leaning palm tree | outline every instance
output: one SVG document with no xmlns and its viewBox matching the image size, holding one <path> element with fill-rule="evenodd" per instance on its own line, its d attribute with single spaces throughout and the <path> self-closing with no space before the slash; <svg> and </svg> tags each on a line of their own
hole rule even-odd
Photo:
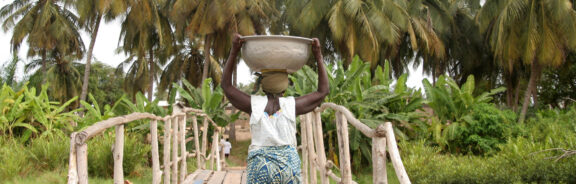
<svg viewBox="0 0 576 184">
<path fill-rule="evenodd" d="M 477 19 L 480 25 L 481 31 L 486 33 L 488 42 L 495 57 L 507 72 L 514 72 L 516 64 L 520 62 L 530 67 L 530 76 L 523 100 L 522 109 L 520 113 L 519 122 L 523 122 L 525 118 L 527 109 L 530 103 L 531 96 L 537 92 L 538 81 L 542 73 L 543 67 L 555 67 L 561 65 L 564 61 L 568 51 L 576 49 L 576 27 L 576 13 L 570 0 L 510 0 L 506 1 L 496 0 L 488 0 L 478 14 Z M 536 95 L 534 95 L 534 101 L 536 101 Z"/>
<path fill-rule="evenodd" d="M 79 23 L 84 25 L 91 34 L 91 38 L 87 54 L 82 85 L 82 90 L 80 96 L 80 101 L 85 101 L 88 91 L 89 78 L 90 74 L 93 51 L 96 42 L 99 29 L 101 21 L 103 17 L 108 21 L 113 19 L 124 12 L 127 6 L 126 1 L 115 0 L 104 0 L 100 1 L 88 0 L 76 0 L 73 4 L 77 11 L 79 15 Z M 82 104 L 80 103 L 80 108 L 82 108 Z"/>
<path fill-rule="evenodd" d="M 62 55 L 78 58 L 82 58 L 84 51 L 84 46 L 77 25 L 78 18 L 70 11 L 64 8 L 56 1 L 48 1 L 44 0 L 32 1 L 16 0 L 11 3 L 6 5 L 0 9 L 0 17 L 3 21 L 2 27 L 5 31 L 12 29 L 13 34 L 10 41 L 13 52 L 17 52 L 25 38 L 29 46 L 28 57 L 40 56 L 41 60 L 41 69 L 42 73 L 47 73 L 47 53 L 56 52 Z"/>
<path fill-rule="evenodd" d="M 145 85 L 148 91 L 148 100 L 152 101 L 153 91 L 153 86 L 158 74 L 160 73 L 160 66 L 166 62 L 173 49 L 173 35 L 170 23 L 162 10 L 163 4 L 156 0 L 136 1 L 138 0 L 128 0 L 128 8 L 122 24 L 120 39 L 122 43 L 121 50 L 126 53 L 138 57 L 130 68 L 133 74 L 128 74 L 126 80 L 132 80 L 127 84 L 131 84 Z M 145 77 L 149 79 L 143 80 L 138 77 Z M 136 82 L 138 81 L 146 82 L 142 84 Z M 148 60 L 146 64 L 141 62 Z M 122 66 L 126 66 L 124 63 Z"/>
</svg>

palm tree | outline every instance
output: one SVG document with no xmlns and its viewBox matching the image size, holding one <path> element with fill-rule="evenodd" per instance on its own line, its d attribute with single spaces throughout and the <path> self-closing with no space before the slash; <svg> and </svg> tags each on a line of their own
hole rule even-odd
<svg viewBox="0 0 576 184">
<path fill-rule="evenodd" d="M 136 57 L 137 62 L 133 62 L 126 77 L 126 84 L 143 85 L 148 89 L 148 100 L 151 101 L 153 94 L 153 85 L 157 75 L 160 71 L 160 65 L 165 63 L 168 57 L 173 51 L 173 35 L 170 24 L 162 9 L 165 6 L 156 0 L 148 0 L 144 1 L 128 0 L 128 11 L 122 23 L 120 39 L 123 44 L 121 49 L 126 53 Z M 125 66 L 127 63 L 119 65 L 119 68 Z M 145 76 L 146 80 L 139 78 Z M 147 59 L 147 63 L 143 62 Z"/>
<path fill-rule="evenodd" d="M 46 82 L 50 83 L 49 88 L 50 96 L 63 103 L 77 96 L 80 88 L 80 74 L 73 64 L 73 61 L 77 59 L 75 56 L 63 56 L 57 52 L 51 52 L 47 54 L 46 59 L 35 59 L 33 60 L 25 66 L 25 70 L 28 74 L 34 72 L 32 77 L 35 78 L 41 77 L 46 78 Z M 36 69 L 39 67 L 43 67 L 43 66 L 47 67 L 47 71 L 45 72 Z"/>
<path fill-rule="evenodd" d="M 22 61 L 18 56 L 17 54 L 13 54 L 13 57 L 11 61 L 4 64 L 0 69 L 1 76 L 0 77 L 0 83 L 5 84 L 14 88 L 14 85 L 17 84 L 17 79 L 16 72 L 18 65 L 18 63 Z"/>
<path fill-rule="evenodd" d="M 87 53 L 81 92 L 80 100 L 85 102 L 88 91 L 89 78 L 90 74 L 93 51 L 97 37 L 100 25 L 101 19 L 105 16 L 108 21 L 123 13 L 126 8 L 126 1 L 105 1 L 83 0 L 77 0 L 74 4 L 75 8 L 79 15 L 79 23 L 83 25 L 88 28 L 88 32 L 91 32 L 91 39 Z M 80 102 L 79 108 L 82 108 L 82 104 Z"/>
<path fill-rule="evenodd" d="M 265 33 L 268 17 L 276 13 L 273 7 L 274 2 L 263 0 L 250 0 L 224 1 L 202 0 L 196 1 L 178 0 L 170 1 L 171 11 L 170 17 L 176 30 L 176 37 L 182 42 L 187 38 L 186 42 L 199 42 L 198 38 L 202 38 L 203 48 L 202 54 L 204 57 L 201 83 L 209 76 L 211 70 L 210 64 L 216 62 L 211 59 L 222 60 L 227 56 L 230 48 L 230 36 L 234 33 L 245 35 L 261 34 Z M 201 84 L 194 84 L 200 87 Z"/>
<path fill-rule="evenodd" d="M 525 118 L 527 109 L 530 103 L 531 96 L 537 93 L 536 88 L 544 67 L 555 67 L 561 65 L 565 60 L 567 51 L 576 49 L 576 35 L 572 34 L 576 31 L 576 13 L 570 0 L 510 0 L 506 1 L 494 0 L 488 0 L 478 14 L 477 19 L 480 25 L 481 31 L 486 33 L 488 42 L 497 61 L 509 72 L 515 72 L 514 66 L 520 61 L 524 64 L 530 66 L 530 75 L 519 118 L 519 122 L 523 122 Z"/>
<path fill-rule="evenodd" d="M 75 58 L 82 58 L 84 51 L 84 46 L 77 28 L 77 22 L 78 18 L 70 11 L 60 6 L 57 1 L 49 1 L 45 0 L 31 1 L 16 0 L 11 3 L 6 5 L 0 9 L 0 19 L 4 19 L 2 26 L 5 32 L 11 28 L 13 33 L 11 41 L 12 52 L 17 53 L 25 37 L 29 46 L 28 57 L 41 56 L 41 69 L 42 73 L 47 73 L 47 53 L 55 52 L 62 56 L 72 56 Z"/>
<path fill-rule="evenodd" d="M 202 64 L 204 57 L 200 52 L 200 50 L 196 44 L 189 43 L 186 48 L 178 49 L 180 52 L 176 53 L 169 63 L 166 66 L 162 74 L 160 82 L 158 86 L 159 91 L 165 91 L 170 88 L 173 83 L 179 83 L 183 79 L 187 80 L 192 84 L 200 84 L 201 77 L 202 71 Z M 179 47 L 183 47 L 181 44 Z"/>
</svg>

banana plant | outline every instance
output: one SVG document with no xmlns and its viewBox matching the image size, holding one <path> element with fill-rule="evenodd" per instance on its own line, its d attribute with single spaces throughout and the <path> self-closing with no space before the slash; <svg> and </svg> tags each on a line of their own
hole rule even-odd
<svg viewBox="0 0 576 184">
<path fill-rule="evenodd" d="M 201 109 L 216 123 L 220 126 L 226 126 L 230 122 L 232 122 L 239 118 L 239 113 L 235 113 L 230 115 L 227 115 L 224 110 L 226 106 L 223 99 L 224 98 L 224 94 L 220 86 L 218 86 L 212 89 L 212 78 L 207 78 L 202 84 L 201 88 L 197 88 L 192 85 L 188 81 L 184 80 L 182 82 L 182 86 L 176 83 L 173 84 L 173 92 L 178 92 L 181 98 L 185 100 L 188 106 L 194 108 Z M 176 95 L 170 95 L 173 97 Z"/>
<path fill-rule="evenodd" d="M 26 111 L 28 103 L 26 102 L 23 103 L 24 97 L 23 92 L 26 88 L 23 89 L 17 93 L 12 90 L 8 85 L 4 84 L 0 92 L 0 114 L 2 115 L 0 118 L 0 132 L 4 133 L 8 132 L 8 135 L 12 137 L 14 133 L 14 128 L 19 127 L 25 128 L 31 132 L 36 133 L 39 131 L 35 127 L 25 122 L 27 118 Z"/>
<path fill-rule="evenodd" d="M 387 121 L 394 123 L 394 130 L 399 139 L 409 139 L 418 135 L 418 130 L 423 129 L 425 123 L 419 120 L 422 116 L 416 110 L 421 108 L 423 100 L 422 96 L 419 91 L 411 89 L 406 86 L 407 74 L 403 75 L 398 79 L 394 85 L 391 78 L 389 65 L 387 61 L 383 68 L 378 66 L 372 73 L 369 63 L 362 62 L 357 56 L 345 71 L 342 65 L 328 65 L 327 68 L 330 85 L 330 94 L 325 98 L 325 102 L 330 102 L 347 107 L 356 117 L 364 123 L 373 128 Z M 291 96 L 301 96 L 317 90 L 317 75 L 315 71 L 306 65 L 304 68 L 291 75 L 291 79 L 293 82 L 293 88 L 288 89 L 287 94 Z M 357 130 L 352 128 L 350 131 L 350 147 L 353 159 L 354 165 L 360 167 L 365 164 L 371 162 L 371 155 L 370 151 L 371 139 L 363 135 Z M 329 154 L 337 160 L 336 154 L 337 150 L 335 128 L 334 123 L 324 123 L 324 129 L 327 135 L 328 149 Z M 324 122 L 329 122 L 334 120 L 334 113 L 325 113 L 322 118 Z"/>
<path fill-rule="evenodd" d="M 49 85 L 43 85 L 40 92 L 38 96 L 36 96 L 36 90 L 33 88 L 24 91 L 26 95 L 26 100 L 29 101 L 29 107 L 31 108 L 29 111 L 30 123 L 39 123 L 42 130 L 40 132 L 40 137 L 50 136 L 54 136 L 55 134 L 59 134 L 72 131 L 72 124 L 77 121 L 78 117 L 75 112 L 79 111 L 79 109 L 68 111 L 67 110 L 71 104 L 77 100 L 77 96 L 67 101 L 60 105 L 60 103 L 55 101 L 51 101 L 47 93 L 47 86 Z"/>
<path fill-rule="evenodd" d="M 474 76 L 470 75 L 465 83 L 460 88 L 452 78 L 445 76 L 440 76 L 434 86 L 426 79 L 422 80 L 427 100 L 425 101 L 434 111 L 434 115 L 430 119 L 430 126 L 428 132 L 430 137 L 432 137 L 432 141 L 447 150 L 454 150 L 457 152 L 461 149 L 452 143 L 468 138 L 463 137 L 466 133 L 469 126 L 473 124 L 477 124 L 478 119 L 474 117 L 473 109 L 479 105 L 484 104 L 488 104 L 492 100 L 492 96 L 505 91 L 504 87 L 497 88 L 479 95 L 475 96 L 474 81 Z"/>
<path fill-rule="evenodd" d="M 123 94 L 111 107 L 108 103 L 102 108 L 104 109 L 101 108 L 92 94 L 88 94 L 88 95 L 90 102 L 91 103 L 84 101 L 79 102 L 82 103 L 85 113 L 83 118 L 81 119 L 77 128 L 77 129 L 81 129 L 84 127 L 89 126 L 97 122 L 105 120 L 109 118 L 117 116 L 117 112 L 116 112 L 118 108 L 126 98 Z"/>
<path fill-rule="evenodd" d="M 18 92 L 14 92 L 9 86 L 3 85 L 0 94 L 0 133 L 8 133 L 10 136 L 19 137 L 21 141 L 26 142 L 30 137 L 35 136 L 44 137 L 49 136 L 60 135 L 67 131 L 72 131 L 71 123 L 78 119 L 74 111 L 66 111 L 70 105 L 77 99 L 75 97 L 61 105 L 58 102 L 50 100 L 47 93 L 47 85 L 43 85 L 41 90 L 37 95 L 36 88 L 28 88 L 26 84 Z"/>
</svg>

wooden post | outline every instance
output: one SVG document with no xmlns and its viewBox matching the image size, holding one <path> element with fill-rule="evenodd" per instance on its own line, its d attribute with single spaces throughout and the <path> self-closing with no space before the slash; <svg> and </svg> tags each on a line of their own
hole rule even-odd
<svg viewBox="0 0 576 184">
<path fill-rule="evenodd" d="M 124 182 L 123 167 L 123 158 L 124 138 L 124 126 L 123 124 L 121 125 L 116 125 L 115 130 L 115 141 L 113 150 L 114 160 L 114 183 L 117 184 L 123 184 Z"/>
<path fill-rule="evenodd" d="M 220 129 L 219 127 L 215 127 L 216 130 L 214 134 L 213 144 L 215 157 L 216 171 L 221 171 L 220 154 L 219 148 L 220 150 L 219 141 L 219 137 Z"/>
<path fill-rule="evenodd" d="M 180 119 L 180 127 L 179 131 L 180 135 L 180 141 L 181 155 L 182 161 L 181 159 L 180 177 L 180 181 L 183 182 L 184 181 L 187 174 L 187 160 L 186 137 L 185 139 L 186 131 L 186 115 L 182 115 Z"/>
<path fill-rule="evenodd" d="M 171 118 L 169 118 L 165 121 L 164 138 L 164 145 L 163 143 L 164 148 L 163 152 L 164 172 L 164 183 L 166 184 L 170 183 L 170 149 L 171 129 Z"/>
<path fill-rule="evenodd" d="M 305 124 L 306 120 L 305 116 L 300 116 L 300 123 L 301 133 L 300 131 L 301 137 L 301 141 L 302 157 L 302 161 L 303 165 L 301 170 L 302 172 L 302 182 L 305 184 L 309 183 L 308 170 L 308 153 L 306 131 L 306 126 Z"/>
<path fill-rule="evenodd" d="M 315 140 L 317 159 L 319 165 L 320 171 L 320 180 L 322 184 L 327 184 L 329 183 L 329 179 L 326 172 L 326 156 L 324 144 L 323 139 L 322 127 L 321 116 L 321 112 L 319 111 L 317 112 L 313 112 L 314 118 L 315 132 L 314 130 L 315 136 Z"/>
<path fill-rule="evenodd" d="M 177 129 L 179 128 L 178 117 L 174 117 L 172 118 L 171 118 L 173 123 L 172 124 L 172 130 L 173 130 L 171 134 L 172 134 L 172 159 L 170 160 L 174 160 L 171 163 L 172 170 L 171 183 L 177 184 L 178 182 L 178 135 L 179 130 Z"/>
<path fill-rule="evenodd" d="M 372 149 L 373 171 L 373 183 L 376 184 L 388 184 L 387 180 L 386 161 L 386 137 L 376 137 L 372 138 Z"/>
<path fill-rule="evenodd" d="M 194 115 L 192 117 L 192 123 L 194 131 L 195 150 L 197 164 L 197 168 L 201 168 L 201 163 L 202 163 L 200 159 L 201 158 L 200 151 L 199 136 L 199 132 L 197 122 L 197 117 L 198 116 Z"/>
<path fill-rule="evenodd" d="M 71 135 L 70 144 L 69 163 L 68 180 L 68 184 L 77 184 L 78 182 L 77 159 L 76 158 L 77 151 L 76 153 L 76 143 L 75 145 L 76 137 L 77 132 L 73 132 Z"/>
<path fill-rule="evenodd" d="M 342 183 L 345 184 L 350 184 L 352 181 L 351 168 L 350 161 L 349 144 L 348 127 L 347 120 L 345 116 L 342 112 L 338 111 L 336 114 L 337 117 L 339 117 L 337 123 L 336 121 L 338 133 L 340 159 L 339 157 L 340 165 L 340 167 L 342 179 Z"/>
<path fill-rule="evenodd" d="M 385 126 L 386 139 L 392 163 L 394 167 L 397 177 L 401 184 L 409 184 L 411 183 L 409 179 L 405 169 L 402 163 L 402 162 L 396 142 L 396 140 L 393 132 L 392 125 L 390 122 L 386 122 L 384 126 Z"/>
<path fill-rule="evenodd" d="M 87 143 L 84 143 L 80 145 L 76 145 L 77 157 L 78 178 L 78 183 L 81 184 L 88 184 L 88 167 L 87 148 Z"/>
<path fill-rule="evenodd" d="M 205 156 L 204 157 L 206 156 L 207 144 L 208 125 L 208 117 L 206 116 L 204 116 L 203 125 L 202 146 L 201 154 Z M 198 168 L 206 169 L 205 162 L 207 160 L 203 159 L 202 160 L 202 165 Z"/>
<path fill-rule="evenodd" d="M 313 127 L 312 125 L 313 121 L 311 112 L 306 114 L 306 119 L 305 124 L 306 128 L 308 151 L 308 156 L 310 167 L 310 179 L 311 177 L 310 183 L 312 184 L 316 184 L 318 179 L 317 176 L 316 163 L 318 163 L 314 161 L 316 157 L 314 145 Z"/>
<path fill-rule="evenodd" d="M 152 178 L 152 183 L 155 184 L 159 184 L 160 182 L 161 177 L 161 173 L 159 161 L 159 154 L 158 135 L 157 120 L 152 120 L 150 123 L 151 140 L 152 162 L 152 173 L 153 171 Z"/>
</svg>

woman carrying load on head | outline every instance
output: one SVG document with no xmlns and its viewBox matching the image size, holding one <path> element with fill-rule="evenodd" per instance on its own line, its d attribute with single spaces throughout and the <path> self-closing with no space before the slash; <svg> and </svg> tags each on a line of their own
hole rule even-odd
<svg viewBox="0 0 576 184">
<path fill-rule="evenodd" d="M 247 160 L 248 164 L 248 183 L 301 183 L 301 169 L 299 156 L 296 147 L 296 116 L 310 112 L 320 105 L 325 97 L 329 92 L 328 79 L 322 57 L 319 40 L 315 38 L 313 39 L 312 50 L 316 60 L 318 68 L 318 90 L 303 96 L 297 97 L 283 97 L 285 90 L 289 85 L 288 72 L 275 70 L 273 71 L 262 71 L 261 80 L 261 87 L 266 96 L 249 95 L 232 86 L 232 76 L 233 70 L 236 66 L 236 59 L 244 41 L 240 37 L 240 35 L 234 35 L 232 48 L 223 72 L 222 87 L 226 96 L 233 105 L 240 110 L 250 114 L 250 124 L 252 139 Z"/>
</svg>

